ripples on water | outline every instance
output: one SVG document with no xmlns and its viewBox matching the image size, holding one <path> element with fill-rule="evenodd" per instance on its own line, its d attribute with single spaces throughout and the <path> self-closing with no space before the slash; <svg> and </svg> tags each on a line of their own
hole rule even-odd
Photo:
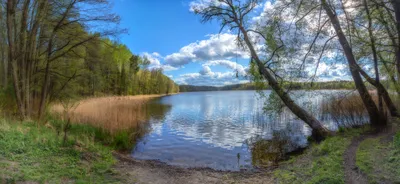
<svg viewBox="0 0 400 184">
<path fill-rule="evenodd" d="M 266 100 L 260 99 L 258 94 L 254 91 L 221 91 L 217 92 L 201 92 L 183 93 L 158 99 L 149 103 L 149 110 L 152 117 L 149 122 L 150 132 L 139 141 L 131 155 L 137 159 L 159 160 L 168 164 L 186 167 L 207 167 L 219 170 L 232 170 L 249 169 L 253 168 L 252 155 L 249 146 L 253 142 L 260 139 L 271 139 L 275 132 L 290 129 L 290 141 L 295 143 L 299 147 L 305 147 L 307 143 L 307 137 L 310 133 L 310 129 L 285 108 L 280 114 L 264 112 L 263 108 Z M 324 119 L 325 125 L 332 130 L 336 129 L 334 122 L 323 116 L 319 107 L 321 103 L 331 95 L 336 95 L 346 91 L 317 91 L 311 92 L 297 91 L 292 95 L 296 96 L 297 101 L 320 119 Z M 265 91 L 267 97 L 271 91 Z M 162 113 L 156 109 L 163 109 Z M 152 115 L 152 111 L 157 112 Z"/>
</svg>

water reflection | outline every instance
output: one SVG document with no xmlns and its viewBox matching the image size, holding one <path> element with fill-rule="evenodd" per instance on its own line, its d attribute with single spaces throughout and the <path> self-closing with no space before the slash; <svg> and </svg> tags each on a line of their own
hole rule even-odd
<svg viewBox="0 0 400 184">
<path fill-rule="evenodd" d="M 156 159 L 172 165 L 177 165 L 185 167 L 209 167 L 219 170 L 235 170 L 253 168 L 253 165 L 266 164 L 255 161 L 257 157 L 253 151 L 253 157 L 251 150 L 254 150 L 254 143 L 261 139 L 272 140 L 277 137 L 277 132 L 290 129 L 289 133 L 285 134 L 290 140 L 277 150 L 289 151 L 295 147 L 303 147 L 307 145 L 307 137 L 310 133 L 310 129 L 293 115 L 288 109 L 283 108 L 281 113 L 265 113 L 263 109 L 265 100 L 258 98 L 256 91 L 222 91 L 220 92 L 203 92 L 185 93 L 161 98 L 150 103 L 149 108 L 154 108 L 155 113 L 160 106 L 169 106 L 168 112 L 151 115 L 150 122 L 151 131 L 136 146 L 132 154 L 136 159 Z M 297 101 L 304 107 L 317 116 L 317 118 L 322 118 L 320 105 L 327 96 L 341 93 L 341 91 L 320 91 L 314 92 L 296 91 Z M 336 129 L 334 121 L 326 120 L 325 125 L 331 129 Z M 268 96 L 271 92 L 266 90 L 264 95 Z M 282 136 L 279 141 L 284 141 Z M 265 142 L 262 146 L 269 145 Z M 150 114 L 154 111 L 150 110 Z"/>
</svg>

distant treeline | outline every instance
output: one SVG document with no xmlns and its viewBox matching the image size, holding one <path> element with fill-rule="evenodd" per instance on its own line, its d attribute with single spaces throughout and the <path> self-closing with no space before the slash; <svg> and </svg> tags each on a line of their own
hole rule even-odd
<svg viewBox="0 0 400 184">
<path fill-rule="evenodd" d="M 327 82 L 286 82 L 282 85 L 287 89 L 291 89 L 295 90 L 304 89 L 355 89 L 355 86 L 353 81 L 331 81 Z M 179 86 L 180 92 L 185 92 L 206 91 L 214 91 L 237 90 L 260 90 L 264 89 L 266 90 L 271 88 L 269 86 L 261 88 L 256 85 L 257 84 L 251 83 L 243 83 L 245 84 L 240 84 L 221 86 L 223 87 L 207 86 L 201 86 L 185 85 L 181 85 Z"/>
</svg>

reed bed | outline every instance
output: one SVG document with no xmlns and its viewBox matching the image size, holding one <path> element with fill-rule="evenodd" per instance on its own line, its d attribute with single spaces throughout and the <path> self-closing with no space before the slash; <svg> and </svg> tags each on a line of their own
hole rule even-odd
<svg viewBox="0 0 400 184">
<path fill-rule="evenodd" d="M 135 129 L 144 122 L 146 122 L 148 118 L 148 113 L 145 107 L 146 102 L 162 95 L 142 95 L 138 96 L 110 97 L 93 98 L 80 101 L 73 108 L 66 110 L 62 104 L 57 104 L 52 107 L 51 112 L 61 115 L 61 118 L 65 118 L 65 114 L 68 114 L 68 118 L 74 123 L 87 124 L 103 129 L 112 134 L 125 130 Z"/>
<path fill-rule="evenodd" d="M 364 105 L 360 96 L 357 92 L 352 92 L 352 93 L 335 96 L 330 97 L 330 98 L 322 103 L 322 113 L 324 118 L 331 119 L 336 123 L 338 127 L 354 127 L 359 126 L 365 124 L 369 121 L 368 116 L 367 110 L 365 109 Z M 377 105 L 378 99 L 377 95 L 375 91 L 370 91 L 371 96 Z M 384 112 L 389 112 L 388 111 L 384 103 L 385 110 L 384 108 Z"/>
</svg>

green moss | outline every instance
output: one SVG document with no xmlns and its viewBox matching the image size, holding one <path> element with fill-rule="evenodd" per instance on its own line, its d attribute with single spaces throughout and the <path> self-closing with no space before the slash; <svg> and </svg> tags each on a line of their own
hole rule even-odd
<svg viewBox="0 0 400 184">
<path fill-rule="evenodd" d="M 93 141 L 90 135 L 70 133 L 68 144 L 64 145 L 62 142 L 62 136 L 50 128 L 43 126 L 37 127 L 35 123 L 29 122 L 7 122 L 0 119 L 0 178 L 7 182 L 20 181 L 33 181 L 43 183 L 63 183 L 67 182 L 84 183 L 110 183 L 117 182 L 112 176 L 111 167 L 115 161 L 112 155 L 112 150 Z"/>
</svg>

